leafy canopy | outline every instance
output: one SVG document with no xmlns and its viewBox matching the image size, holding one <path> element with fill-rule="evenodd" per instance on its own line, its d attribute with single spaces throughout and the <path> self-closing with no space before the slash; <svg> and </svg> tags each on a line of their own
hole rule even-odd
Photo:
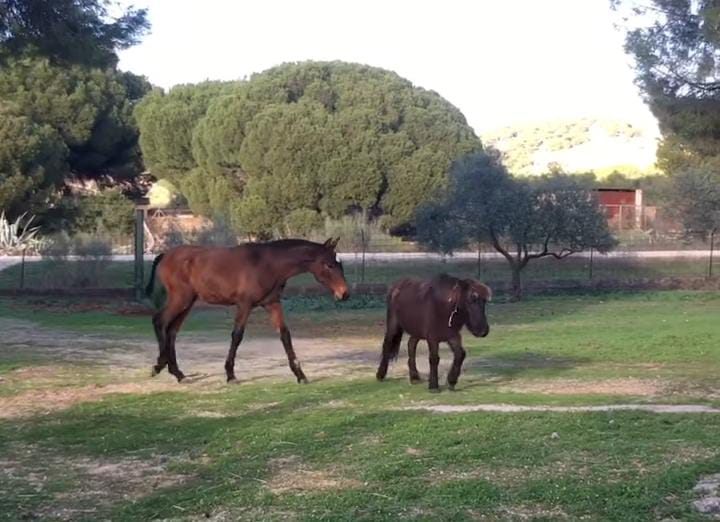
<svg viewBox="0 0 720 522">
<path fill-rule="evenodd" d="M 117 62 L 116 50 L 126 48 L 136 44 L 149 28 L 146 9 L 128 8 L 117 17 L 110 16 L 108 8 L 112 3 L 107 0 L 4 0 L 0 5 L 0 59 L 21 56 L 46 57 L 54 63 L 77 64 L 93 67 L 114 67 Z"/>
<path fill-rule="evenodd" d="M 141 132 L 140 142 L 146 164 L 156 177 L 170 179 L 183 191 L 193 209 L 206 215 L 223 216 L 240 231 L 257 237 L 284 233 L 296 219 L 305 223 L 300 228 L 354 211 L 366 211 L 373 215 L 383 214 L 386 225 L 397 228 L 412 221 L 414 208 L 445 183 L 447 171 L 453 159 L 481 149 L 480 142 L 458 109 L 433 92 L 418 88 L 391 72 L 362 65 L 337 62 L 307 62 L 280 65 L 242 82 L 202 84 L 175 88 L 168 93 L 154 92 L 138 105 L 136 113 Z"/>
<path fill-rule="evenodd" d="M 138 134 L 133 115 L 134 104 L 149 90 L 149 84 L 141 77 L 109 69 L 91 69 L 77 65 L 67 66 L 52 65 L 47 59 L 10 59 L 0 71 L 0 134 L 0 206 L 13 216 L 22 210 L 42 211 L 53 188 L 61 186 L 68 178 L 75 177 L 98 180 L 108 178 L 117 181 L 131 180 L 143 170 L 137 140 Z"/>
<path fill-rule="evenodd" d="M 627 31 L 626 49 L 635 59 L 637 81 L 660 124 L 663 140 L 658 150 L 658 165 L 672 177 L 674 203 L 681 211 L 686 227 L 691 230 L 706 233 L 717 228 L 717 210 L 720 206 L 720 193 L 716 190 L 720 160 L 720 6 L 716 0 L 700 0 L 691 2 L 686 0 L 613 0 L 612 4 L 623 17 L 623 22 Z"/>
</svg>

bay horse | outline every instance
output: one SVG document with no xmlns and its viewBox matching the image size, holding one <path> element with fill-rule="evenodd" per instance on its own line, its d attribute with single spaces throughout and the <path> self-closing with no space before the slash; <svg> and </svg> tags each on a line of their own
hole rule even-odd
<svg viewBox="0 0 720 522">
<path fill-rule="evenodd" d="M 293 348 L 290 332 L 285 322 L 280 299 L 288 279 L 300 273 L 311 272 L 318 282 L 330 290 L 337 300 L 345 300 L 350 296 L 342 265 L 335 253 L 338 239 L 329 239 L 323 244 L 297 239 L 286 239 L 262 243 L 248 243 L 229 248 L 213 246 L 179 246 L 155 257 L 146 291 L 147 296 L 152 294 L 156 269 L 158 278 L 167 291 L 166 304 L 152 317 L 159 348 L 157 363 L 152 369 L 152 376 L 158 375 L 166 366 L 179 383 L 185 377 L 177 364 L 175 348 L 176 336 L 196 300 L 200 299 L 211 304 L 236 306 L 236 310 L 229 351 L 225 363 L 227 382 L 237 382 L 234 371 L 236 353 L 243 337 L 246 322 L 252 309 L 261 306 L 269 313 L 272 324 L 279 334 L 288 359 L 290 368 L 299 383 L 307 381 Z"/>
<path fill-rule="evenodd" d="M 465 325 L 475 337 L 486 337 L 490 331 L 486 315 L 486 303 L 491 300 L 492 293 L 490 287 L 471 279 L 459 279 L 446 274 L 441 274 L 428 281 L 404 279 L 394 284 L 388 292 L 387 303 L 386 331 L 383 344 L 381 361 L 376 374 L 377 379 L 383 381 L 387 373 L 389 362 L 397 358 L 403 333 L 408 332 L 408 365 L 411 384 L 422 381 L 416 366 L 416 348 L 420 339 L 427 340 L 430 366 L 429 387 L 430 392 L 439 392 L 438 375 L 439 353 L 439 342 L 447 342 L 453 352 L 454 358 L 447 379 L 449 389 L 454 390 L 466 355 L 462 342 L 460 331 Z"/>
</svg>

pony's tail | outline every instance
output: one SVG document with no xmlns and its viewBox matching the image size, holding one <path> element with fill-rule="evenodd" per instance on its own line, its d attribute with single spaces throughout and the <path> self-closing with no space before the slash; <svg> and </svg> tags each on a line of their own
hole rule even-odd
<svg viewBox="0 0 720 522">
<path fill-rule="evenodd" d="M 401 341 L 403 333 L 403 329 L 396 327 L 392 330 L 388 329 L 385 336 L 382 351 L 383 359 L 390 361 L 397 359 L 399 354 Z"/>
<path fill-rule="evenodd" d="M 403 333 L 403 329 L 399 325 L 391 304 L 392 294 L 389 294 L 387 300 L 387 306 L 386 329 L 382 350 L 382 356 L 384 360 L 390 361 L 395 360 L 398 356 Z"/>
<path fill-rule="evenodd" d="M 145 295 L 149 297 L 153 294 L 155 274 L 157 266 L 160 262 L 164 256 L 164 253 L 160 253 L 153 261 L 149 281 L 145 289 Z"/>
</svg>

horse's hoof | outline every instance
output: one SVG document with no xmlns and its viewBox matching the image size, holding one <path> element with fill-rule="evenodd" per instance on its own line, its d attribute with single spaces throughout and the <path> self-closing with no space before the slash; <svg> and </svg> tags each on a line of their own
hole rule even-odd
<svg viewBox="0 0 720 522">
<path fill-rule="evenodd" d="M 160 370 L 155 366 L 153 366 L 151 370 L 151 375 L 149 376 L 153 377 L 157 376 L 160 372 L 162 370 Z"/>
<path fill-rule="evenodd" d="M 448 390 L 452 391 L 456 391 L 455 384 L 448 384 Z"/>
<path fill-rule="evenodd" d="M 301 384 L 308 384 L 309 382 L 307 378 L 305 377 L 299 377 L 297 380 L 298 383 Z"/>
<path fill-rule="evenodd" d="M 384 381 L 384 380 L 386 376 L 385 374 L 381 374 L 379 371 L 377 374 L 376 372 L 376 379 L 381 382 Z"/>
<path fill-rule="evenodd" d="M 440 389 L 438 388 L 429 388 L 429 392 L 432 393 L 440 393 Z"/>
<path fill-rule="evenodd" d="M 180 383 L 186 378 L 184 374 L 178 374 L 180 375 L 176 375 L 177 382 Z"/>
<path fill-rule="evenodd" d="M 239 380 L 235 377 L 232 377 L 227 379 L 227 384 L 239 384 Z"/>
</svg>

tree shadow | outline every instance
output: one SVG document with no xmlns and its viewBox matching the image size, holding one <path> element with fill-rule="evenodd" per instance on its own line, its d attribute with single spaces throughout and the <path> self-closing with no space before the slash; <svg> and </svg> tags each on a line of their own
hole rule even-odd
<svg viewBox="0 0 720 522">
<path fill-rule="evenodd" d="M 464 366 L 465 371 L 476 376 L 493 377 L 499 377 L 503 380 L 511 380 L 523 374 L 539 370 L 550 376 L 560 374 L 591 362 L 591 358 L 585 357 L 555 356 L 545 353 L 527 351 L 529 352 L 499 353 L 473 357 L 467 360 Z"/>
</svg>

